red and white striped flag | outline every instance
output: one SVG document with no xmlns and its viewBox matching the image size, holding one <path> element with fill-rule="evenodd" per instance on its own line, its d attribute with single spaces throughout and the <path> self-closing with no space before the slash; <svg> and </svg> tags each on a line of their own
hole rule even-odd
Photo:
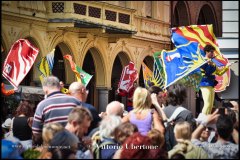
<svg viewBox="0 0 240 160">
<path fill-rule="evenodd" d="M 25 77 L 30 70 L 33 64 L 34 63 L 39 52 L 39 49 L 34 47 L 28 40 L 24 39 L 19 39 L 19 40 L 15 42 L 12 46 L 4 63 L 3 67 L 3 71 L 2 75 L 13 85 L 15 89 L 18 87 L 21 82 Z"/>
</svg>

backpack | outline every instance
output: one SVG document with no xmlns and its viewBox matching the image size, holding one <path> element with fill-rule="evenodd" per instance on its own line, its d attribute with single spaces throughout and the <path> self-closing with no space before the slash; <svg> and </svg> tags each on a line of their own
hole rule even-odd
<svg viewBox="0 0 240 160">
<path fill-rule="evenodd" d="M 182 111 L 186 110 L 186 109 L 182 107 L 178 107 L 172 114 L 171 116 L 165 124 L 164 122 L 165 128 L 165 140 L 166 150 L 169 151 L 174 147 L 177 143 L 175 139 L 174 130 L 174 125 L 175 127 L 174 121 L 177 117 Z"/>
<path fill-rule="evenodd" d="M 92 152 L 93 150 L 93 155 L 94 159 L 102 159 L 101 154 L 101 148 L 106 145 L 112 145 L 116 144 L 112 141 L 109 141 L 101 142 L 99 133 L 99 129 L 97 132 L 96 130 L 96 134 L 95 132 L 92 137 L 93 143 L 93 148 Z"/>
</svg>

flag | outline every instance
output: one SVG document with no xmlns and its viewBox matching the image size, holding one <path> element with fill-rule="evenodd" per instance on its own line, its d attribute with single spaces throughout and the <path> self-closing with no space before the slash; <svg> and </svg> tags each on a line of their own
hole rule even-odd
<svg viewBox="0 0 240 160">
<path fill-rule="evenodd" d="M 146 63 L 142 62 L 142 69 L 144 82 L 145 88 L 149 88 L 151 85 L 152 82 L 154 85 L 154 81 L 153 72 L 144 64 Z"/>
<path fill-rule="evenodd" d="M 170 51 L 162 50 L 162 55 L 161 57 L 163 65 L 163 68 L 165 76 L 165 83 L 164 88 L 166 88 L 181 79 L 198 70 L 200 71 L 200 67 L 207 62 L 201 54 L 200 51 L 199 44 L 195 42 L 189 42 L 188 44 L 184 45 L 180 45 L 175 49 Z"/>
<path fill-rule="evenodd" d="M 171 39 L 175 46 L 186 44 L 190 41 L 197 42 L 200 44 L 200 51 L 203 56 L 205 56 L 203 49 L 207 44 L 210 44 L 215 47 L 216 51 L 215 53 L 216 57 L 213 60 L 214 63 L 216 63 L 217 67 L 221 67 L 225 66 L 228 62 L 228 59 L 224 57 L 221 53 L 217 43 L 217 40 L 213 32 L 213 26 L 211 25 L 193 25 L 189 26 L 185 26 L 174 28 L 172 28 L 172 37 Z M 228 71 L 221 76 L 216 76 L 216 81 L 217 79 L 219 85 L 215 86 L 215 92 L 220 92 L 226 89 L 227 86 L 229 86 L 230 80 L 230 68 Z"/>
<path fill-rule="evenodd" d="M 72 57 L 71 55 L 65 55 L 64 58 L 66 58 L 69 62 L 71 66 L 71 68 L 75 74 L 76 77 L 78 82 L 80 82 L 85 85 L 85 88 L 91 79 L 92 77 L 93 76 L 87 73 L 78 66 L 73 62 Z"/>
<path fill-rule="evenodd" d="M 128 93 L 131 88 L 132 88 L 134 83 L 138 78 L 138 73 L 136 67 L 135 69 L 135 65 L 131 60 L 128 65 L 124 67 L 123 71 L 122 72 L 120 80 L 118 87 L 118 91 L 122 92 L 120 91 L 126 92 Z"/>
<path fill-rule="evenodd" d="M 164 90 L 164 86 L 165 78 L 163 69 L 162 64 L 161 56 L 161 52 L 155 52 L 154 55 L 154 60 L 153 73 L 154 81 L 154 85 L 159 87 L 163 90 Z"/>
<path fill-rule="evenodd" d="M 13 44 L 8 54 L 3 66 L 3 71 L 2 75 L 13 85 L 15 89 L 18 87 L 21 82 L 25 77 L 30 70 L 33 64 L 34 63 L 39 52 L 39 49 L 34 47 L 28 40 L 24 39 L 19 39 Z"/>
<path fill-rule="evenodd" d="M 54 49 L 48 54 L 46 55 L 48 56 L 43 57 L 38 65 L 38 68 L 41 73 L 40 77 L 41 83 L 43 79 L 43 78 L 51 75 L 52 73 L 53 66 L 54 64 L 54 55 L 55 49 Z"/>
<path fill-rule="evenodd" d="M 192 87 L 197 93 L 200 89 L 200 86 L 199 85 L 201 81 L 202 77 L 202 73 L 197 69 L 191 73 L 187 76 L 186 76 L 179 80 L 179 83 L 181 83 L 186 86 L 188 87 Z"/>
</svg>

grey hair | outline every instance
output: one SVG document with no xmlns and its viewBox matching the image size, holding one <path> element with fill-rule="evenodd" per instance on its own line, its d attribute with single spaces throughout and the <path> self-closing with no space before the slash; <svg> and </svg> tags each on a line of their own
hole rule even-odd
<svg viewBox="0 0 240 160">
<path fill-rule="evenodd" d="M 59 79 L 57 77 L 53 76 L 47 76 L 49 77 L 45 77 L 42 84 L 43 87 L 54 88 L 60 88 L 60 86 Z"/>
<path fill-rule="evenodd" d="M 79 82 L 75 82 L 71 83 L 71 85 L 69 87 L 69 91 L 70 93 L 74 93 L 77 92 L 77 91 L 82 89 L 86 87 L 81 83 Z"/>
<path fill-rule="evenodd" d="M 106 109 L 106 113 L 109 115 L 115 115 L 122 116 L 122 115 L 124 111 L 124 104 L 117 101 L 113 101 L 107 105 Z"/>
<path fill-rule="evenodd" d="M 103 137 L 109 138 L 113 138 L 113 132 L 117 126 L 118 127 L 121 123 L 121 117 L 114 115 L 110 115 L 106 116 L 100 123 L 99 130 L 101 140 L 103 140 Z"/>
</svg>

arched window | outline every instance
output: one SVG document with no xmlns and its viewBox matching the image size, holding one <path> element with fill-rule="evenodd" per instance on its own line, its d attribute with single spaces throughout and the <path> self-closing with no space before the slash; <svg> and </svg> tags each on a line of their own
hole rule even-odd
<svg viewBox="0 0 240 160">
<path fill-rule="evenodd" d="M 63 55 L 58 45 L 55 49 L 54 62 L 53 68 L 52 70 L 52 74 L 57 77 L 58 77 L 60 81 L 66 82 L 65 72 L 65 68 L 64 64 Z"/>
<path fill-rule="evenodd" d="M 96 80 L 95 66 L 94 61 L 92 55 L 90 51 L 88 51 L 84 59 L 84 61 L 82 69 L 86 72 L 91 75 L 93 75 L 93 76 L 89 82 L 87 86 L 88 91 L 89 89 L 89 93 L 87 99 L 87 101 L 86 102 L 91 104 L 94 105 L 94 101 L 95 97 L 94 96 L 95 92 Z"/>
<path fill-rule="evenodd" d="M 197 24 L 200 25 L 209 24 L 213 24 L 213 29 L 214 33 L 218 38 L 219 34 L 218 31 L 218 27 L 215 19 L 214 16 L 213 12 L 210 6 L 206 4 L 207 5 L 204 5 L 201 9 L 199 13 Z"/>
<path fill-rule="evenodd" d="M 173 21 L 173 27 L 186 26 L 190 25 L 189 19 L 189 15 L 188 12 L 187 7 L 183 1 L 181 1 L 177 2 L 177 3 L 174 10 Z"/>
</svg>

